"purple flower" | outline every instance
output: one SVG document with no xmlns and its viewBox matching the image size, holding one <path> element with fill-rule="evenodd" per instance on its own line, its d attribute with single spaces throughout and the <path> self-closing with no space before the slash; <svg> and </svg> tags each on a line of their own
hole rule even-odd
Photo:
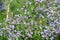
<svg viewBox="0 0 60 40">
<path fill-rule="evenodd" d="M 10 25 L 8 26 L 12 29 L 14 29 L 14 25 Z"/>
<path fill-rule="evenodd" d="M 0 10 L 4 10 L 4 7 L 3 2 L 0 2 Z"/>
<path fill-rule="evenodd" d="M 60 22 L 55 22 L 58 24 L 60 24 Z"/>
<path fill-rule="evenodd" d="M 60 4 L 60 0 L 56 0 L 58 4 L 59 2 Z"/>
</svg>

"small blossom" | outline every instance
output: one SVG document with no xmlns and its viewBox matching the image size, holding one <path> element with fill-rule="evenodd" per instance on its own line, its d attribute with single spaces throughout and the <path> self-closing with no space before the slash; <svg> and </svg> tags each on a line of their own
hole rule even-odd
<svg viewBox="0 0 60 40">
<path fill-rule="evenodd" d="M 14 30 L 14 25 L 9 25 L 10 28 Z"/>
</svg>

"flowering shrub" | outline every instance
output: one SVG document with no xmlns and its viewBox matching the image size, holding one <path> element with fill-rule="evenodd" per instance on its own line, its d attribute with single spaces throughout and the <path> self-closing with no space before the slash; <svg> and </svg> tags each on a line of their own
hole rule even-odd
<svg viewBox="0 0 60 40">
<path fill-rule="evenodd" d="M 1 0 L 0 3 L 0 40 L 59 40 L 60 38 L 60 0 Z"/>
</svg>

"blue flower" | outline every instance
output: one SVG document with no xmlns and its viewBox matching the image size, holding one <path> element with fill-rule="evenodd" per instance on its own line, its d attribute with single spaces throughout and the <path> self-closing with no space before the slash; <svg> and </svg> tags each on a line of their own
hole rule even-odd
<svg viewBox="0 0 60 40">
<path fill-rule="evenodd" d="M 0 10 L 4 10 L 4 7 L 3 2 L 0 2 Z"/>
</svg>

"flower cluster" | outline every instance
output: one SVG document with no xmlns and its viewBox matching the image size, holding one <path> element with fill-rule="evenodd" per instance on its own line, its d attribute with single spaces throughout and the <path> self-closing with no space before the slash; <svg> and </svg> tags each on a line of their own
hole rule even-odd
<svg viewBox="0 0 60 40">
<path fill-rule="evenodd" d="M 23 1 L 21 0 L 23 3 L 24 4 L 23 6 L 22 3 L 19 2 L 21 1 L 19 0 L 20 1 L 16 0 L 18 1 L 15 0 L 15 2 L 16 4 L 15 6 L 14 2 L 13 2 L 9 5 L 11 5 L 10 8 L 12 8 L 8 10 L 11 10 L 8 12 L 12 14 L 9 14 L 8 19 L 4 20 L 6 23 L 0 23 L 1 28 L 0 29 L 0 36 L 7 36 L 8 40 L 21 40 L 19 39 L 24 40 L 30 40 L 28 39 L 33 40 L 52 40 L 60 34 L 60 7 L 59 3 L 60 5 L 59 0 L 49 1 L 51 0 L 36 0 L 30 1 L 32 0 L 28 1 L 30 0 L 26 1 L 27 0 Z M 1 5 L 2 5 L 0 2 L 0 11 L 1 9 Z M 19 6 L 20 4 L 22 5 L 21 6 Z M 9 16 L 12 15 L 11 17 Z M 4 26 L 6 27 L 1 27 Z M 14 6 L 12 5 L 14 4 Z M 18 5 L 17 7 L 16 5 Z M 4 24 L 6 25 L 3 25 Z"/>
</svg>

